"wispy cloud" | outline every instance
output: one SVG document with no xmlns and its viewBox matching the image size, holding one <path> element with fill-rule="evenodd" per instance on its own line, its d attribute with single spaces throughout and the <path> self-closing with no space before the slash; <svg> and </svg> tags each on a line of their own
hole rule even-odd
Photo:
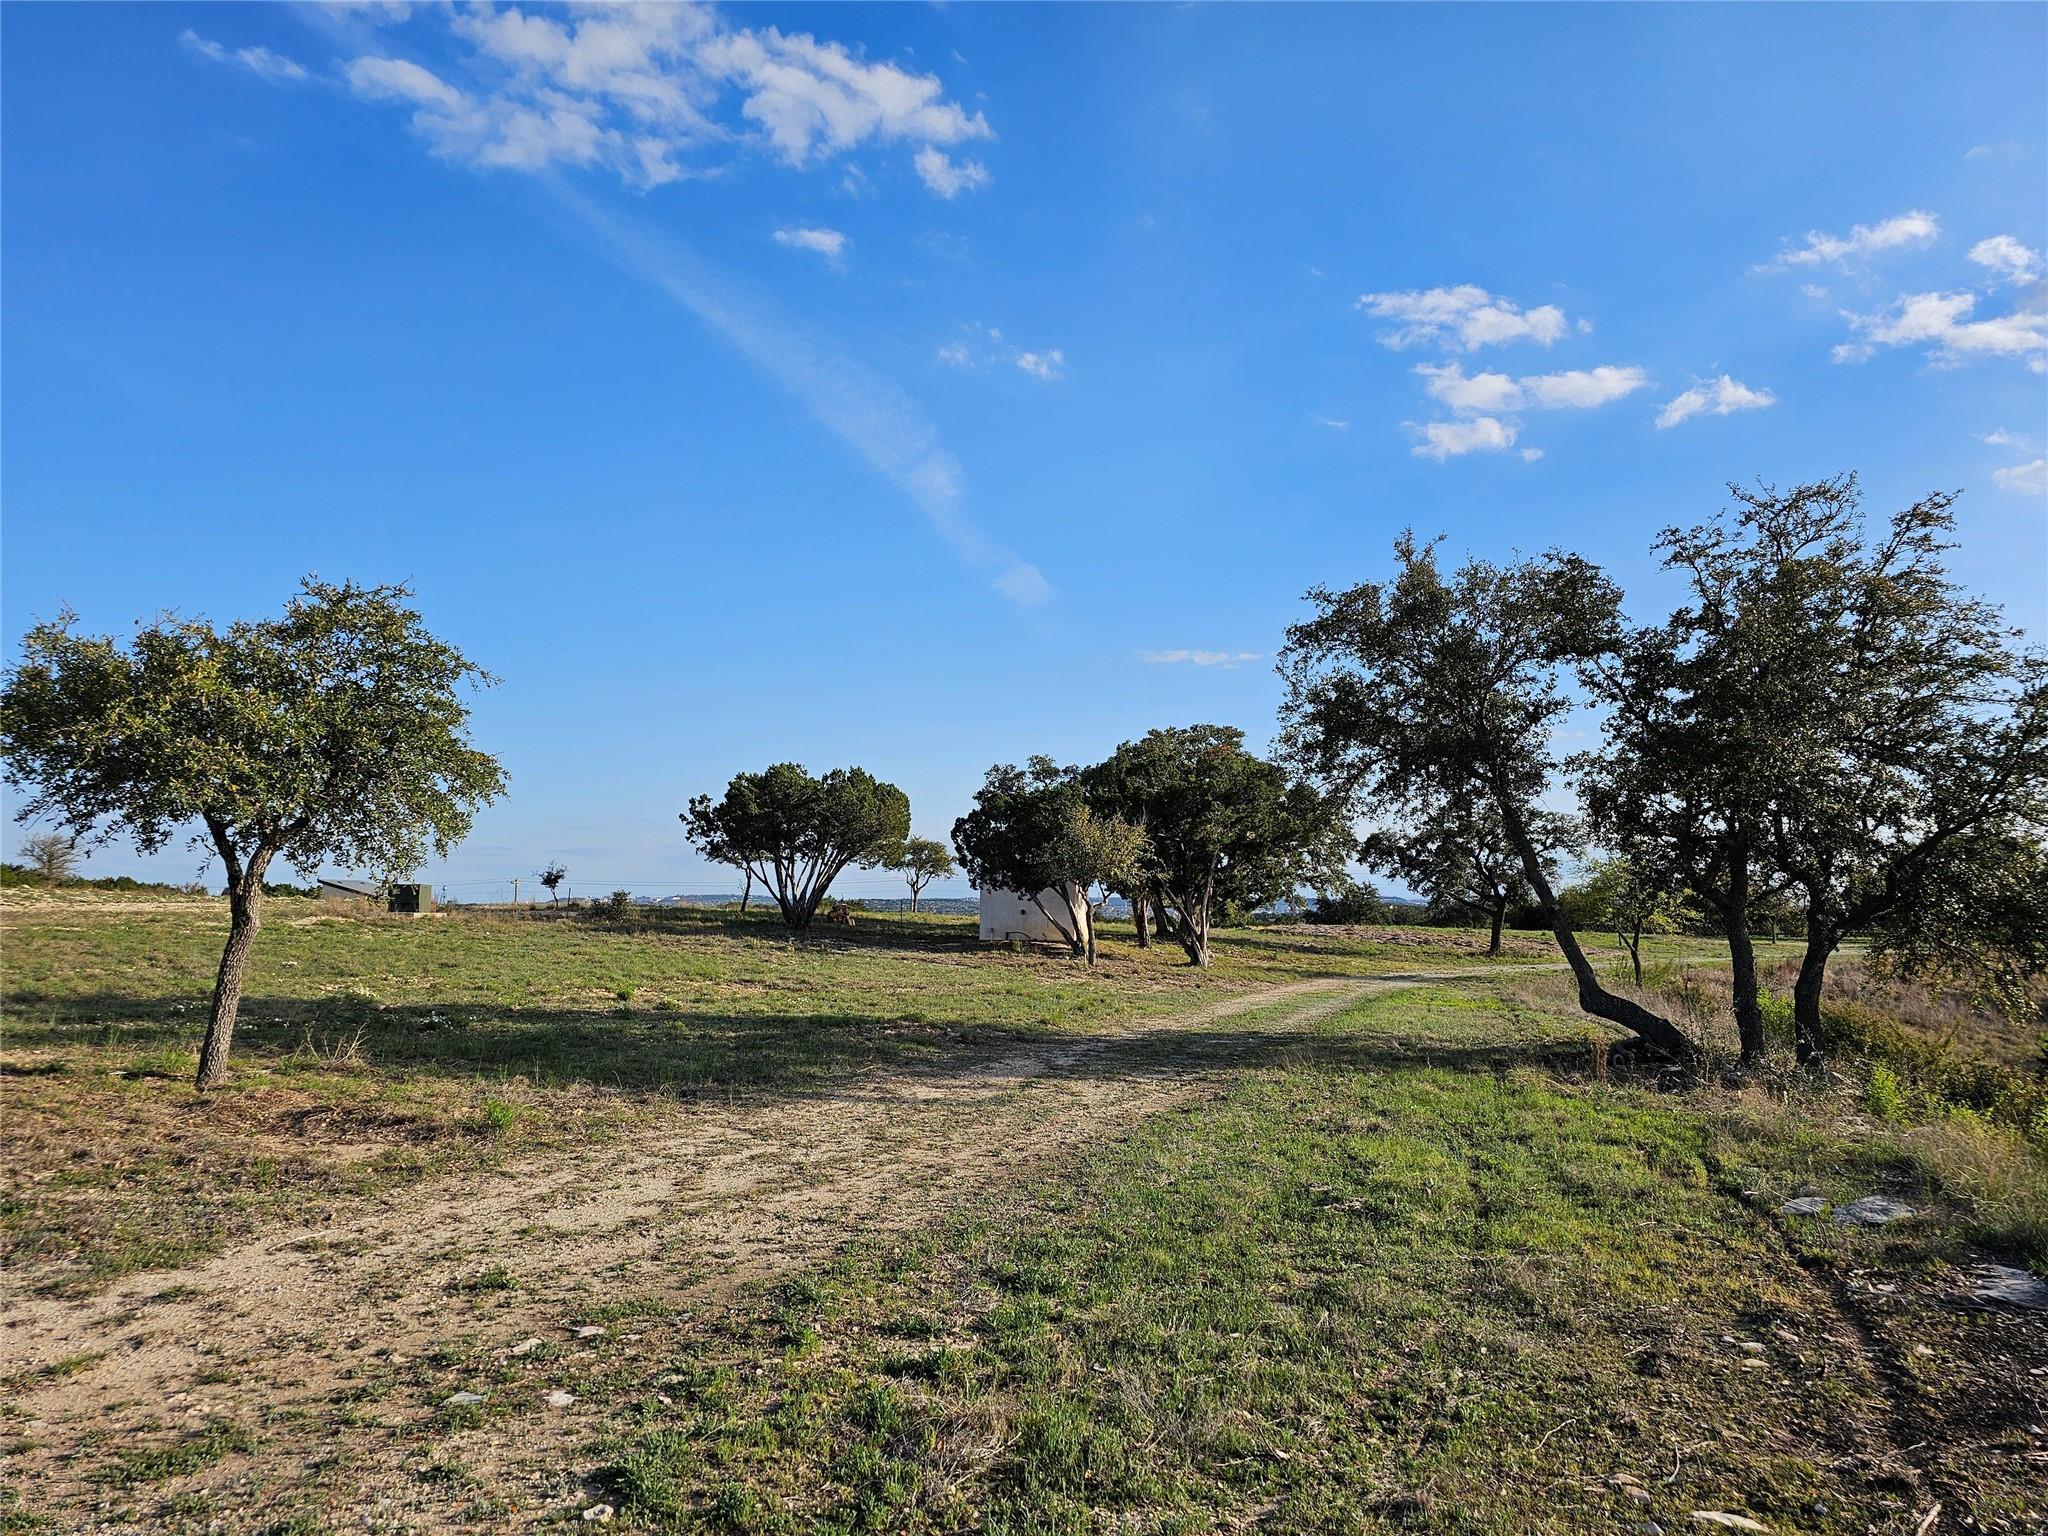
<svg viewBox="0 0 2048 1536">
<path fill-rule="evenodd" d="M 910 145 L 919 178 L 944 197 L 987 182 L 990 173 L 979 161 L 952 162 L 946 149 L 995 137 L 985 117 L 948 99 L 937 77 L 866 59 L 842 45 L 807 34 L 730 25 L 709 7 L 675 4 L 592 6 L 553 14 L 485 4 L 471 9 L 430 12 L 472 51 L 457 80 L 381 51 L 349 60 L 344 77 L 365 98 L 410 105 L 412 129 L 445 158 L 492 169 L 604 168 L 635 188 L 648 189 L 708 171 L 736 146 L 752 145 L 792 166 L 808 166 L 873 145 Z"/>
<path fill-rule="evenodd" d="M 1025 351 L 1019 352 L 1014 360 L 1016 367 L 1032 376 L 1048 382 L 1056 380 L 1063 375 L 1065 364 L 1064 352 L 1059 348 L 1051 348 L 1043 352 Z"/>
<path fill-rule="evenodd" d="M 1759 265 L 1755 270 L 1765 272 L 1827 264 L 1845 267 L 1887 250 L 1929 244 L 1940 236 L 1937 215 L 1921 210 L 1912 210 L 1869 225 L 1857 224 L 1843 237 L 1816 230 L 1808 231 L 1802 245 L 1787 245 L 1774 260 Z"/>
<path fill-rule="evenodd" d="M 1001 329 L 976 322 L 966 322 L 960 327 L 962 336 L 936 347 L 935 355 L 939 361 L 955 368 L 978 369 L 999 365 L 1012 366 L 1043 382 L 1053 382 L 1063 377 L 1067 360 L 1061 347 L 1023 349 L 1011 342 Z"/>
<path fill-rule="evenodd" d="M 1525 309 L 1476 285 L 1469 284 L 1421 290 L 1362 294 L 1354 306 L 1392 325 L 1379 338 L 1383 344 L 1397 349 L 1428 343 L 1467 350 L 1525 340 L 1547 346 L 1565 335 L 1569 329 L 1564 311 L 1552 304 Z"/>
<path fill-rule="evenodd" d="M 2034 495 L 2048 495 L 2048 458 L 2036 458 L 2030 462 L 1993 470 L 1993 483 L 2000 489 Z"/>
<path fill-rule="evenodd" d="M 1665 404 L 1656 418 L 1656 427 L 1660 430 L 1672 427 L 1700 414 L 1729 415 L 1737 412 L 1767 408 L 1776 403 L 1776 397 L 1770 390 L 1752 388 L 1723 373 L 1718 377 L 1688 389 Z"/>
<path fill-rule="evenodd" d="M 1335 432 L 1348 432 L 1351 425 L 1350 420 L 1328 417 L 1311 413 L 1308 419 L 1313 423 Z"/>
<path fill-rule="evenodd" d="M 706 323 L 746 358 L 804 404 L 817 420 L 908 497 L 965 565 L 988 573 L 993 588 L 1019 608 L 1033 607 L 1050 597 L 1053 589 L 1039 569 L 990 536 L 965 512 L 963 472 L 919 404 L 890 378 L 820 342 L 812 329 L 784 315 L 775 302 L 710 270 L 686 243 L 605 210 L 558 181 L 552 183 L 576 230 L 611 261 L 641 277 Z"/>
<path fill-rule="evenodd" d="M 815 252 L 836 263 L 841 259 L 849 242 L 848 237 L 839 231 L 827 228 L 809 227 L 783 227 L 774 231 L 773 238 L 777 243 L 787 247 Z"/>
<path fill-rule="evenodd" d="M 309 78 L 308 71 L 294 60 L 262 46 L 246 46 L 232 49 L 221 43 L 203 36 L 188 28 L 180 34 L 180 42 L 194 52 L 215 62 L 245 68 L 262 78 L 276 83 L 301 82 Z"/>
<path fill-rule="evenodd" d="M 1203 668 L 1219 668 L 1228 669 L 1263 659 L 1262 653 L 1194 649 L 1142 650 L 1139 657 L 1145 663 L 1155 665 L 1190 665 Z"/>
<path fill-rule="evenodd" d="M 913 164 L 920 178 L 928 189 L 940 197 L 951 200 L 964 191 L 978 190 L 989 183 L 991 176 L 986 166 L 978 160 L 964 159 L 955 162 L 944 150 L 928 146 L 915 153 Z"/>
<path fill-rule="evenodd" d="M 1969 260 L 1987 268 L 2001 281 L 2017 284 L 2029 283 L 2041 277 L 2043 268 L 2042 254 L 2033 250 L 2011 235 L 2000 234 L 1978 242 L 1968 253 Z"/>
<path fill-rule="evenodd" d="M 1977 294 L 1930 292 L 1903 296 L 1886 310 L 1873 314 L 1842 313 L 1857 340 L 1839 345 L 1833 350 L 1834 361 L 1848 363 L 1864 361 L 1879 347 L 1922 347 L 1935 364 L 1946 367 L 1981 357 L 2005 357 L 2022 361 L 2037 374 L 2048 370 L 2048 310 L 2033 306 L 2002 315 L 1976 318 Z"/>
<path fill-rule="evenodd" d="M 1994 446 L 2007 446 L 2026 450 L 2034 446 L 2034 440 L 2026 435 L 2015 433 L 2001 427 L 1986 433 L 1973 434 L 1983 443 Z"/>
</svg>

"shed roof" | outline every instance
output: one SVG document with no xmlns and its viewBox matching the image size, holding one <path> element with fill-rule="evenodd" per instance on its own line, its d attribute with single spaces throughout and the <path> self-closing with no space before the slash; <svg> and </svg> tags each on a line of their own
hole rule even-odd
<svg viewBox="0 0 2048 1536">
<path fill-rule="evenodd" d="M 334 889 L 351 894 L 372 897 L 380 897 L 384 894 L 382 886 L 378 884 L 352 880 L 321 878 L 318 883 L 321 887 Z"/>
</svg>

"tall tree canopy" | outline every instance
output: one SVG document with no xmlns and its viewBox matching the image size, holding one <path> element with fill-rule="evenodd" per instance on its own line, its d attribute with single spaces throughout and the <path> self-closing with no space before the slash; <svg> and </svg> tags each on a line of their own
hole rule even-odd
<svg viewBox="0 0 2048 1536">
<path fill-rule="evenodd" d="M 718 801 L 705 794 L 694 797 L 681 817 L 689 840 L 706 858 L 743 868 L 771 892 L 789 929 L 807 929 L 831 884 L 848 867 L 875 868 L 888 862 L 910 833 L 909 799 L 898 787 L 878 780 L 859 768 L 835 769 L 814 778 L 799 764 L 782 763 L 760 772 L 736 774 Z"/>
<path fill-rule="evenodd" d="M 30 789 L 21 816 L 53 815 L 93 842 L 129 837 L 142 852 L 155 852 L 197 822 L 193 843 L 220 857 L 226 873 L 231 926 L 214 993 L 196 1083 L 204 1091 L 224 1079 L 248 956 L 260 923 L 265 871 L 280 856 L 308 874 L 326 862 L 395 876 L 413 871 L 431 851 L 442 854 L 469 832 L 475 810 L 503 791 L 500 764 L 470 745 L 464 688 L 491 680 L 455 648 L 429 635 L 404 586 L 333 585 L 309 577 L 279 617 L 216 628 L 202 620 L 167 617 L 139 628 L 132 643 L 78 635 L 71 614 L 31 630 L 0 694 L 0 729 L 10 782 Z"/>
<path fill-rule="evenodd" d="M 1947 571 L 1955 495 L 1938 492 L 1895 513 L 1875 537 L 1866 531 L 1856 478 L 1846 475 L 1789 489 L 1733 487 L 1735 510 L 1684 538 L 1687 559 L 1707 573 L 1703 586 L 1733 593 L 1741 622 L 1759 630 L 1774 717 L 1768 747 L 1751 765 L 1768 830 L 1768 863 L 1803 896 L 1807 934 L 1793 1001 L 1798 1054 L 1809 1063 L 1822 1053 L 1821 997 L 1829 958 L 1849 935 L 1868 931 L 1903 963 L 1936 963 L 1939 952 L 2001 953 L 2027 966 L 2031 920 L 2044 908 L 2039 885 L 2048 808 L 2048 654 L 2023 648 L 1996 608 L 1961 591 Z M 1937 921 L 1953 925 L 1941 942 L 1923 931 Z"/>
<path fill-rule="evenodd" d="M 1306 885 L 1328 885 L 1340 875 L 1352 841 L 1339 804 L 1243 747 L 1243 732 L 1231 727 L 1200 725 L 1156 730 L 1123 746 L 1084 777 L 1091 800 L 1144 830 L 1148 852 L 1143 866 L 1153 899 L 1194 966 L 1209 964 L 1211 919 L 1218 908 L 1252 909 Z"/>
<path fill-rule="evenodd" d="M 1691 1055 L 1691 1044 L 1671 1022 L 1602 986 L 1559 905 L 1546 862 L 1557 847 L 1539 805 L 1555 774 L 1548 741 L 1554 724 L 1570 707 L 1564 677 L 1612 654 L 1620 641 L 1619 592 L 1589 561 L 1556 552 L 1506 567 L 1471 559 L 1446 581 L 1429 546 L 1404 533 L 1395 546 L 1399 569 L 1391 582 L 1365 582 L 1346 591 L 1312 590 L 1315 616 L 1290 628 L 1282 665 L 1290 690 L 1283 714 L 1285 750 L 1310 776 L 1359 805 L 1417 820 L 1439 816 L 1459 802 L 1476 801 L 1497 819 L 1573 972 L 1584 1011 L 1630 1029 L 1653 1048 L 1674 1055 Z"/>
<path fill-rule="evenodd" d="M 1780 895 L 1788 881 L 1769 864 L 1776 759 L 1816 692 L 1825 691 L 1829 657 L 1800 639 L 1808 592 L 1786 567 L 1742 558 L 1741 545 L 1717 524 L 1665 529 L 1657 542 L 1666 566 L 1684 572 L 1691 592 L 1667 622 L 1630 634 L 1613 664 L 1594 673 L 1594 691 L 1608 707 L 1604 750 L 1580 759 L 1582 792 L 1593 837 L 1623 859 L 1637 882 L 1692 894 L 1721 927 L 1730 951 L 1733 1009 L 1745 1064 L 1762 1060 L 1766 1043 L 1752 930 L 1758 909 Z"/>
</svg>

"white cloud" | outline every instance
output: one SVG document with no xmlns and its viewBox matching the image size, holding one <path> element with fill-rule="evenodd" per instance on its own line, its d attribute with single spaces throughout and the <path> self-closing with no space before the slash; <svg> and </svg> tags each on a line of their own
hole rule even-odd
<svg viewBox="0 0 2048 1536">
<path fill-rule="evenodd" d="M 1061 348 L 1051 348 L 1042 353 L 1030 351 L 1019 352 L 1014 360 L 1016 366 L 1023 371 L 1043 381 L 1054 381 L 1062 376 L 1064 369 L 1064 357 Z"/>
<path fill-rule="evenodd" d="M 1931 292 L 1900 297 L 1887 311 L 1871 315 L 1842 312 L 1858 340 L 1840 345 L 1833 351 L 1836 362 L 1854 362 L 1868 358 L 1876 347 L 1923 346 L 1934 362 L 1946 366 L 1979 356 L 2009 357 L 2024 360 L 2035 373 L 2048 368 L 2048 310 L 2032 308 L 1982 319 L 1973 318 L 1978 296 L 1970 292 L 1946 293 Z"/>
<path fill-rule="evenodd" d="M 1440 463 L 1450 458 L 1476 452 L 1500 452 L 1513 446 L 1520 430 L 1517 423 L 1485 416 L 1475 418 L 1408 425 L 1422 436 L 1411 450 L 1414 455 L 1433 459 Z"/>
<path fill-rule="evenodd" d="M 1349 420 L 1334 418 L 1311 414 L 1309 420 L 1313 423 L 1333 431 L 1342 432 L 1348 431 L 1351 424 Z"/>
<path fill-rule="evenodd" d="M 1978 242 L 1968 253 L 1968 259 L 1991 270 L 1999 280 L 2011 283 L 2028 283 L 2042 276 L 2043 257 L 2011 235 L 1997 235 Z"/>
<path fill-rule="evenodd" d="M 2028 463 L 1996 469 L 1993 473 L 1994 484 L 2001 489 L 2035 495 L 2048 495 L 2048 458 L 2037 458 Z"/>
<path fill-rule="evenodd" d="M 1494 371 L 1467 376 L 1457 363 L 1419 366 L 1415 371 L 1427 380 L 1427 393 L 1460 414 L 1504 412 L 1522 409 L 1593 408 L 1612 402 L 1649 385 L 1647 374 L 1640 367 L 1611 365 L 1515 378 Z"/>
<path fill-rule="evenodd" d="M 1925 245 L 1939 237 L 1939 225 L 1936 215 L 1917 209 L 1868 225 L 1854 225 L 1847 236 L 1835 236 L 1816 230 L 1807 232 L 1804 246 L 1788 247 L 1774 260 L 1757 267 L 1757 271 L 1775 271 L 1792 267 L 1825 264 L 1847 266 L 1857 260 L 1903 246 Z"/>
<path fill-rule="evenodd" d="M 1543 458 L 1546 451 L 1540 448 L 1526 448 L 1519 451 L 1521 458 L 1526 462 L 1535 462 Z"/>
<path fill-rule="evenodd" d="M 939 196 L 951 200 L 964 190 L 977 190 L 990 182 L 990 173 L 981 162 L 973 160 L 954 161 L 944 152 L 931 146 L 918 151 L 914 158 L 914 167 L 927 188 Z"/>
<path fill-rule="evenodd" d="M 188 28 L 181 33 L 180 42 L 191 50 L 217 63 L 237 65 L 248 69 L 260 77 L 275 82 L 298 82 L 309 78 L 306 69 L 290 58 L 258 45 L 230 49 L 221 43 L 204 37 Z"/>
<path fill-rule="evenodd" d="M 938 147 L 994 137 L 984 116 L 947 99 L 938 77 L 864 59 L 842 45 L 803 33 L 730 26 L 710 7 L 676 4 L 590 6 L 548 15 L 486 4 L 436 15 L 475 52 L 461 83 L 446 80 L 400 58 L 354 59 L 345 73 L 360 95 L 413 104 L 412 126 L 440 155 L 472 165 L 537 172 L 559 165 L 605 167 L 634 187 L 649 188 L 704 172 L 715 150 L 739 141 L 759 144 L 792 166 L 806 166 L 871 145 L 911 144 L 921 179 L 946 197 L 989 180 L 979 161 L 952 162 Z M 396 82 L 400 65 L 444 86 L 433 99 Z M 943 162 L 937 173 L 925 169 L 929 154 Z"/>
<path fill-rule="evenodd" d="M 994 581 L 995 588 L 1019 608 L 1031 608 L 1047 600 L 1052 594 L 1051 585 L 1035 565 L 1020 561 L 1009 566 Z"/>
<path fill-rule="evenodd" d="M 1481 347 L 1525 340 L 1547 346 L 1567 333 L 1567 321 L 1562 309 L 1549 305 L 1524 310 L 1510 300 L 1494 296 L 1478 286 L 1470 284 L 1426 290 L 1364 294 L 1355 306 L 1394 326 L 1379 337 L 1388 347 L 1401 348 L 1427 342 L 1470 351 Z"/>
<path fill-rule="evenodd" d="M 1058 347 L 1023 349 L 1006 339 L 1001 329 L 969 321 L 961 326 L 962 336 L 936 348 L 937 359 L 951 367 L 981 369 L 999 365 L 1012 366 L 1044 382 L 1056 381 L 1063 376 L 1066 363 L 1063 349 Z"/>
<path fill-rule="evenodd" d="M 1994 446 L 2008 446 L 2024 450 L 2033 446 L 2033 440 L 2025 435 L 2014 433 L 2002 427 L 1990 432 L 1975 434 L 1979 441 Z"/>
<path fill-rule="evenodd" d="M 783 227 L 774 231 L 773 238 L 777 243 L 788 247 L 812 251 L 826 257 L 828 261 L 836 262 L 842 257 L 849 239 L 841 232 L 827 228 L 803 227 Z"/>
<path fill-rule="evenodd" d="M 1703 413 L 1725 416 L 1740 411 L 1766 408 L 1775 404 L 1776 396 L 1769 389 L 1753 389 L 1723 373 L 1717 378 L 1686 390 L 1667 403 L 1658 414 L 1655 425 L 1660 431 Z"/>
<path fill-rule="evenodd" d="M 1262 659 L 1262 653 L 1188 649 L 1150 650 L 1140 652 L 1140 659 L 1147 664 L 1162 665 L 1191 665 L 1204 668 L 1219 667 L 1227 669 Z"/>
</svg>

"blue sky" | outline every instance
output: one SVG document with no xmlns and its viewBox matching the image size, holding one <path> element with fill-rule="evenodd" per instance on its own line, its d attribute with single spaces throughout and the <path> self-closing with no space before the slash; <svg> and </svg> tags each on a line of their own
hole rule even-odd
<svg viewBox="0 0 2048 1536">
<path fill-rule="evenodd" d="M 1712 514 L 1729 479 L 1791 481 L 1857 468 L 1875 514 L 1936 488 L 1964 488 L 1958 571 L 2038 636 L 2048 622 L 2047 7 L 2016 6 L 519 8 L 14 5 L 4 17 L 4 622 L 8 641 L 67 602 L 98 631 L 171 607 L 221 618 L 273 611 L 302 574 L 413 582 L 431 623 L 505 680 L 478 703 L 476 739 L 507 762 L 513 788 L 434 878 L 474 890 L 563 858 L 577 888 L 722 889 L 678 835 L 687 796 L 773 760 L 862 765 L 907 789 L 919 831 L 943 837 L 992 760 L 1090 760 L 1154 725 L 1228 721 L 1264 744 L 1280 693 L 1270 660 L 1307 587 L 1380 575 L 1404 525 L 1490 555 L 1564 544 L 1605 563 L 1646 618 L 1673 595 L 1647 551 L 1656 527 Z M 198 856 L 103 850 L 89 872 L 190 875 Z"/>
</svg>

